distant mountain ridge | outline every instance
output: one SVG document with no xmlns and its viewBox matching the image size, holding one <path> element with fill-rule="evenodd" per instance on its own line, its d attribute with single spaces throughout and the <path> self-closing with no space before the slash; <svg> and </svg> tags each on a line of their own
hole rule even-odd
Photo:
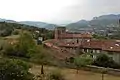
<svg viewBox="0 0 120 80">
<path fill-rule="evenodd" d="M 88 21 L 84 20 L 80 20 L 80 21 L 66 25 L 67 28 L 70 29 L 74 29 L 72 28 L 76 29 L 81 28 L 88 27 L 89 23 Z"/>
<path fill-rule="evenodd" d="M 66 24 L 68 25 L 64 25 L 62 26 L 66 27 L 71 30 L 83 28 L 87 28 L 90 27 L 88 28 L 92 27 L 99 28 L 103 27 L 101 28 L 110 27 L 118 27 L 119 26 L 118 22 L 120 21 L 118 21 L 120 18 L 120 14 L 116 15 L 114 14 L 110 14 L 108 15 L 102 15 L 97 17 L 93 17 L 93 19 L 89 21 L 85 20 L 81 20 L 74 23 Z M 25 24 L 31 26 L 35 26 L 40 28 L 44 28 L 53 30 L 54 28 L 59 26 L 59 25 L 42 22 L 36 21 L 22 21 L 18 22 L 13 20 L 1 19 L 0 17 L 0 22 L 4 22 L 3 21 L 11 23 Z"/>
<path fill-rule="evenodd" d="M 105 20 L 110 19 L 120 19 L 120 14 L 116 15 L 114 14 L 111 14 L 107 15 L 103 15 L 98 17 L 94 17 L 93 20 L 96 19 L 98 20 L 107 19 Z"/>
<path fill-rule="evenodd" d="M 17 22 L 13 20 L 9 20 L 0 18 L 0 22 L 6 22 L 11 23 L 15 23 Z"/>
<path fill-rule="evenodd" d="M 44 28 L 52 30 L 56 27 L 58 27 L 58 25 L 46 23 L 45 22 L 33 21 L 22 21 L 18 22 L 13 20 L 1 19 L 0 17 L 0 22 L 4 22 L 13 23 L 23 24 L 31 26 L 39 27 L 40 28 Z"/>
<path fill-rule="evenodd" d="M 74 23 L 68 24 L 66 27 L 71 30 L 75 29 L 84 28 L 93 27 L 98 28 L 103 27 L 101 28 L 110 27 L 118 27 L 119 25 L 120 14 L 116 15 L 114 14 L 110 14 L 108 15 L 104 15 L 97 17 L 95 17 L 91 20 L 90 21 L 82 20 L 79 21 Z"/>
<path fill-rule="evenodd" d="M 22 21 L 18 23 L 23 24 L 24 24 L 32 26 L 35 26 L 41 28 L 51 29 L 51 30 L 55 28 L 56 27 L 58 26 L 54 24 L 45 23 L 45 22 L 32 21 Z"/>
</svg>

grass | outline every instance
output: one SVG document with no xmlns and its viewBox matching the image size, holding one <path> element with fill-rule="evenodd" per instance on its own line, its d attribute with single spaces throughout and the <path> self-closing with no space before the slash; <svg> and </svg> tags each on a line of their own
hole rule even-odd
<svg viewBox="0 0 120 80">
<path fill-rule="evenodd" d="M 45 73 L 47 73 L 53 70 L 57 70 L 56 69 L 61 71 L 62 73 L 66 79 L 67 80 L 102 80 L 101 77 L 102 75 L 100 73 L 96 73 L 92 72 L 79 70 L 79 72 L 80 73 L 76 74 L 76 70 L 75 69 L 71 69 L 63 68 L 53 67 L 45 66 L 44 69 Z M 33 65 L 33 66 L 30 70 L 30 72 L 36 75 L 40 74 L 41 70 L 40 72 L 41 68 L 41 66 L 37 65 Z M 105 79 L 103 80 L 120 80 L 120 77 L 118 76 L 114 76 L 106 74 L 105 75 Z"/>
<path fill-rule="evenodd" d="M 12 35 L 10 36 L 4 37 L 9 39 L 10 38 L 11 38 L 15 39 L 20 37 L 20 35 Z"/>
</svg>

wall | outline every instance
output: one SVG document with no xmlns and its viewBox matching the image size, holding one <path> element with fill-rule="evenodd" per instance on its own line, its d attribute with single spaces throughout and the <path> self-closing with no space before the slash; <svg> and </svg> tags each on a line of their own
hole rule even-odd
<svg viewBox="0 0 120 80">
<path fill-rule="evenodd" d="M 96 72 L 100 73 L 104 71 L 107 73 L 105 74 L 112 74 L 110 75 L 120 76 L 120 70 L 118 69 L 107 68 L 94 66 L 89 65 L 89 67 L 88 65 L 85 69 L 84 67 L 84 70 Z"/>
<path fill-rule="evenodd" d="M 113 59 L 116 63 L 120 64 L 120 54 L 118 53 L 113 53 Z"/>
<path fill-rule="evenodd" d="M 106 52 L 108 51 L 104 52 L 110 57 L 117 63 L 120 64 L 120 53 L 116 52 Z"/>
</svg>

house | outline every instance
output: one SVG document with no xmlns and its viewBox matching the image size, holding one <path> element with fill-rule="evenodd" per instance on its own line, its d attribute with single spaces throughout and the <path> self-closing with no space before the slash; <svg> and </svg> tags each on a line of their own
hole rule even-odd
<svg viewBox="0 0 120 80">
<path fill-rule="evenodd" d="M 115 62 L 120 64 L 120 40 L 104 40 L 92 39 L 92 35 L 88 33 L 80 34 L 82 33 L 77 33 L 67 32 L 65 27 L 59 27 L 55 29 L 55 39 L 56 41 L 54 43 L 58 44 L 56 45 L 62 48 L 66 48 L 64 49 L 71 51 L 69 52 L 78 53 L 91 53 L 93 54 L 93 58 L 96 58 L 96 54 L 97 55 L 101 53 L 105 53 L 112 58 L 113 58 L 113 59 Z"/>
<path fill-rule="evenodd" d="M 92 38 L 92 34 L 88 33 L 80 33 L 72 32 L 68 32 L 65 27 L 59 27 L 55 28 L 55 39 L 60 40 L 62 40 L 68 42 L 74 42 L 78 43 L 81 42 L 82 39 L 91 39 Z"/>
<path fill-rule="evenodd" d="M 96 55 L 100 53 L 106 53 L 109 57 L 113 58 L 113 59 L 115 62 L 120 64 L 120 41 L 116 40 L 96 40 L 90 39 L 92 40 L 84 40 L 81 45 L 80 45 L 83 52 L 86 53 L 92 53 L 95 55 L 92 57 L 96 58 Z"/>
</svg>

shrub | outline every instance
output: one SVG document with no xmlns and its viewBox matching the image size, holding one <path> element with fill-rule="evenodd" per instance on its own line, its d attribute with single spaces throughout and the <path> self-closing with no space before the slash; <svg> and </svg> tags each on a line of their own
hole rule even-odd
<svg viewBox="0 0 120 80">
<path fill-rule="evenodd" d="M 4 49 L 4 54 L 8 56 L 13 56 L 22 57 L 29 58 L 33 55 L 32 54 L 36 53 L 36 45 L 30 34 L 26 33 L 24 33 L 20 35 L 20 37 L 16 43 L 12 44 L 10 44 L 8 43 Z"/>
<path fill-rule="evenodd" d="M 62 75 L 60 71 L 56 70 L 53 71 L 49 73 L 51 74 L 48 75 L 48 79 L 46 80 L 65 80 L 63 75 Z"/>
<path fill-rule="evenodd" d="M 12 59 L 0 59 L 0 79 L 3 80 L 32 80 L 32 76 L 31 75 L 28 71 L 30 66 L 26 63 L 20 60 Z"/>
<path fill-rule="evenodd" d="M 13 31 L 13 35 L 18 35 L 19 33 L 19 31 L 15 30 Z"/>
<path fill-rule="evenodd" d="M 98 66 L 103 67 L 115 68 L 119 68 L 120 67 L 116 62 L 115 64 L 114 60 L 105 54 L 100 53 L 102 54 L 98 55 L 93 64 L 94 65 Z"/>
<path fill-rule="evenodd" d="M 77 74 L 79 69 L 79 68 L 86 67 L 84 66 L 91 65 L 93 62 L 93 57 L 92 59 L 91 55 L 85 54 L 83 54 L 79 56 L 74 59 L 74 63 L 76 67 L 77 71 Z"/>
</svg>

